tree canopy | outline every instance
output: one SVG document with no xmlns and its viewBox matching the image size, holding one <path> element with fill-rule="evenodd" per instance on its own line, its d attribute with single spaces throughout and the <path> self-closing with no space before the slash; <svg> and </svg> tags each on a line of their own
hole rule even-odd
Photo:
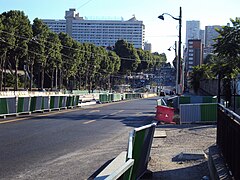
<svg viewBox="0 0 240 180">
<path fill-rule="evenodd" d="M 44 24 L 42 20 L 35 18 L 31 24 L 27 16 L 21 11 L 14 10 L 0 14 L 0 62 L 0 90 L 8 86 L 14 87 L 16 91 L 19 86 L 31 90 L 34 88 L 44 89 L 45 88 L 72 89 L 74 88 L 91 90 L 97 87 L 105 89 L 109 89 L 118 79 L 113 80 L 112 77 L 132 75 L 134 73 L 147 71 L 161 67 L 162 64 L 166 62 L 166 54 L 152 53 L 134 48 L 133 44 L 127 42 L 123 40 L 117 41 L 114 47 L 98 47 L 92 44 L 86 43 L 81 44 L 65 33 L 61 33 L 57 34 L 53 32 Z M 8 76 L 7 70 L 11 71 L 11 77 Z M 24 79 L 22 74 L 18 71 L 24 72 Z"/>
</svg>

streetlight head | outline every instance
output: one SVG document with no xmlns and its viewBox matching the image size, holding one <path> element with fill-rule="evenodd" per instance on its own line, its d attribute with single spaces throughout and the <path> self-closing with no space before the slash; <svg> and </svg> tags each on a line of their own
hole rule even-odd
<svg viewBox="0 0 240 180">
<path fill-rule="evenodd" d="M 170 48 L 169 46 L 168 51 L 171 51 L 171 47 Z"/>
<path fill-rule="evenodd" d="M 164 17 L 165 16 L 162 15 L 158 16 L 159 19 L 164 20 Z"/>
</svg>

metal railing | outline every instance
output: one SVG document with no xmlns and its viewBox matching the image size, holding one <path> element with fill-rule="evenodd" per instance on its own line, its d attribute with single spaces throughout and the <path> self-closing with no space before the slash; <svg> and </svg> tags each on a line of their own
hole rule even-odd
<svg viewBox="0 0 240 180">
<path fill-rule="evenodd" d="M 232 174 L 235 179 L 240 179 L 240 170 L 239 172 L 240 164 L 240 116 L 235 113 L 232 111 L 226 108 L 222 105 L 218 105 L 218 111 L 217 132 L 217 144 L 220 148 L 224 158 Z"/>
</svg>

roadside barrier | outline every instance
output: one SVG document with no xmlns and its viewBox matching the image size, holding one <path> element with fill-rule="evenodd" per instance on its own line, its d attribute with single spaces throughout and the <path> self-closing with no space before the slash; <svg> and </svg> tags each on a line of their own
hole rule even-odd
<svg viewBox="0 0 240 180">
<path fill-rule="evenodd" d="M 59 105 L 60 97 L 58 96 L 50 96 L 50 109 L 53 110 L 60 110 Z"/>
<path fill-rule="evenodd" d="M 116 93 L 114 94 L 113 95 L 113 100 L 114 102 L 119 101 L 123 100 L 122 99 L 121 94 L 120 93 Z"/>
<path fill-rule="evenodd" d="M 176 123 L 173 121 L 174 115 L 174 111 L 175 109 L 171 107 L 159 105 L 156 107 L 157 111 L 156 109 L 156 114 L 155 119 L 161 122 L 169 123 L 173 124 L 171 123 Z"/>
<path fill-rule="evenodd" d="M 67 108 L 73 108 L 74 106 L 74 96 L 73 95 L 69 95 L 68 97 L 67 95 L 67 99 L 66 104 Z"/>
<path fill-rule="evenodd" d="M 4 118 L 9 115 L 18 115 L 26 113 L 39 112 L 50 111 L 55 109 L 59 109 L 74 108 L 79 106 L 80 101 L 80 97 L 87 101 L 95 100 L 99 99 L 99 101 L 105 103 L 118 101 L 125 100 L 126 96 L 129 100 L 131 99 L 145 97 L 141 94 L 137 93 L 127 93 L 127 95 L 119 93 L 107 93 L 107 92 L 99 94 L 100 93 L 88 94 L 65 94 L 59 93 L 57 94 L 53 92 L 27 92 L 21 93 L 16 92 L 17 95 L 11 96 L 7 93 L 3 92 L 1 93 L 9 96 L 0 96 L 0 116 Z M 80 92 L 83 93 L 85 92 Z"/>
<path fill-rule="evenodd" d="M 134 180 L 139 179 L 146 173 L 149 160 L 150 152 L 152 144 L 153 136 L 155 131 L 156 123 L 152 123 L 152 124 L 147 125 L 137 128 L 130 132 L 128 142 L 128 147 L 127 152 L 125 151 L 122 152 L 107 166 L 93 179 L 98 180 L 106 179 L 111 180 L 120 178 L 123 179 Z"/>
<path fill-rule="evenodd" d="M 7 98 L 1 97 L 0 100 L 0 114 L 3 115 L 8 114 L 8 107 L 7 102 Z"/>
<path fill-rule="evenodd" d="M 59 108 L 62 109 L 66 109 L 67 108 L 66 104 L 67 100 L 67 96 L 59 96 Z"/>
<path fill-rule="evenodd" d="M 180 122 L 183 123 L 203 122 L 216 122 L 217 120 L 217 104 L 211 103 L 204 103 L 200 104 L 184 104 L 180 105 Z"/>
<path fill-rule="evenodd" d="M 16 112 L 17 99 L 16 96 L 14 97 L 8 97 L 7 99 L 8 113 L 9 114 L 16 114 L 17 110 Z"/>
<path fill-rule="evenodd" d="M 147 125 L 137 128 L 136 127 L 133 131 L 133 140 L 132 153 L 132 157 L 134 160 L 133 170 L 131 178 L 133 180 L 138 179 L 144 175 L 144 174 L 147 170 L 149 159 L 151 147 L 156 125 L 156 123 L 152 123 L 152 124 Z"/>
<path fill-rule="evenodd" d="M 30 97 L 28 96 L 18 96 L 17 99 L 17 112 L 18 114 L 25 113 L 30 113 Z"/>
<path fill-rule="evenodd" d="M 102 103 L 108 103 L 108 94 L 99 94 L 99 101 Z"/>
<path fill-rule="evenodd" d="M 50 111 L 50 96 L 42 96 L 42 110 L 45 111 Z"/>
<path fill-rule="evenodd" d="M 175 96 L 173 97 L 168 99 L 168 103 L 172 103 L 174 108 L 176 109 L 180 108 L 180 105 L 183 104 L 191 104 L 208 103 L 217 103 L 217 99 L 216 96 Z"/>
<path fill-rule="evenodd" d="M 30 99 L 30 110 L 31 112 L 35 112 L 42 111 L 42 96 L 31 96 Z"/>
<path fill-rule="evenodd" d="M 77 107 L 79 102 L 80 96 L 79 95 L 75 95 L 74 98 L 73 103 L 73 107 Z"/>
<path fill-rule="evenodd" d="M 14 96 L 12 97 L 0 97 L 0 115 L 4 117 L 5 119 L 6 115 L 11 115 L 16 114 L 16 97 Z"/>
</svg>

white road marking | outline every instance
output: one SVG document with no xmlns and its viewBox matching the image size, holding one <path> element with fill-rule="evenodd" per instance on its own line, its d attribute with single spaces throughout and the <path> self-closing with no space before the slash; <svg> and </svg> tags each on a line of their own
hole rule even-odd
<svg viewBox="0 0 240 180">
<path fill-rule="evenodd" d="M 90 111 L 89 112 L 89 113 L 100 112 L 100 110 L 92 110 Z"/>
<path fill-rule="evenodd" d="M 95 120 L 88 120 L 90 121 L 83 122 L 83 124 L 87 124 L 97 121 Z"/>
</svg>

